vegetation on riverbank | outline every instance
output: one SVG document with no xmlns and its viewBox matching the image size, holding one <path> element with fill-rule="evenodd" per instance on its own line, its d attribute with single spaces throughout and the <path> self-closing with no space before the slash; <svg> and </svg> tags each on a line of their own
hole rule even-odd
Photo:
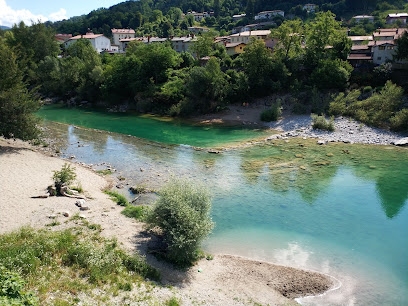
<svg viewBox="0 0 408 306">
<path fill-rule="evenodd" d="M 366 73 L 356 72 L 346 60 L 352 45 L 338 17 L 345 13 L 345 0 L 334 3 L 321 3 L 321 11 L 301 19 L 275 21 L 277 26 L 272 29 L 271 37 L 280 39 L 273 52 L 260 40 L 250 42 L 242 54 L 231 57 L 223 44 L 213 44 L 213 38 L 220 33 L 210 32 L 199 36 L 192 49 L 198 60 L 187 52 L 178 53 L 167 43 L 150 44 L 134 41 L 129 44 L 125 55 L 99 55 L 87 40 L 81 40 L 71 45 L 58 56 L 60 51 L 53 35 L 53 29 L 40 23 L 28 27 L 23 23 L 0 35 L 0 51 L 6 60 L 1 62 L 1 70 L 13 72 L 2 83 L 0 102 L 2 106 L 0 125 L 0 135 L 25 139 L 35 138 L 38 134 L 32 114 L 41 105 L 34 94 L 40 93 L 44 96 L 66 101 L 70 104 L 103 104 L 113 109 L 135 109 L 141 112 L 152 112 L 163 115 L 182 116 L 218 111 L 226 108 L 231 103 L 247 103 L 256 98 L 275 94 L 284 95 L 290 91 L 299 109 L 306 110 L 302 97 L 318 92 L 327 95 L 365 86 L 382 87 L 392 76 L 384 66 Z M 127 24 L 132 23 L 143 34 L 169 36 L 191 24 L 191 15 L 181 20 L 181 10 L 197 6 L 180 0 L 169 4 L 160 1 L 154 4 L 141 1 L 136 3 L 125 3 L 113 8 L 118 11 L 115 19 L 128 18 Z M 213 2 L 203 1 L 201 7 L 213 8 L 215 17 L 205 18 L 215 27 L 225 32 L 231 26 L 223 27 L 222 18 L 236 9 L 247 12 L 247 20 L 253 20 L 255 11 L 277 5 L 258 0 L 239 3 Z M 317 113 L 328 112 L 328 103 L 316 100 L 311 111 Z M 406 125 L 398 123 L 405 118 L 404 111 L 392 120 L 391 127 L 401 130 Z M 379 2 L 377 6 L 372 3 L 361 6 L 350 2 L 349 7 L 381 10 L 385 9 Z M 135 6 L 141 10 L 138 14 L 125 16 L 121 10 L 125 7 L 130 8 Z M 374 125 L 388 127 L 392 118 L 378 124 L 374 120 Z M 116 19 L 111 27 L 125 26 Z M 102 10 L 93 14 L 99 18 L 107 12 Z M 106 25 L 101 25 L 96 31 L 106 32 Z M 406 37 L 397 41 L 403 47 L 406 43 Z M 295 1 L 287 1 L 284 6 L 295 5 Z M 143 24 L 145 16 L 150 17 L 149 22 Z M 365 108 L 361 103 L 355 103 L 355 107 Z M 76 21 L 70 24 L 75 33 Z M 327 9 L 333 9 L 339 16 L 333 14 Z M 202 63 L 200 58 L 210 56 Z M 405 53 L 399 53 L 398 57 L 405 57 Z M 401 104 L 399 111 L 407 107 Z M 298 10 L 294 8 L 292 13 L 297 14 Z"/>
<path fill-rule="evenodd" d="M 184 180 L 180 180 L 174 179 L 160 190 L 160 197 L 153 208 L 152 212 L 148 216 L 147 221 L 150 227 L 158 227 L 164 239 L 166 246 L 166 250 L 158 250 L 165 252 L 165 258 L 179 266 L 189 266 L 199 259 L 200 255 L 200 244 L 210 233 L 214 225 L 210 218 L 211 200 L 208 191 L 202 187 Z"/>
<path fill-rule="evenodd" d="M 27 300 L 31 301 L 25 305 L 44 304 L 52 294 L 54 303 L 80 303 L 81 292 L 91 296 L 94 288 L 103 288 L 110 295 L 114 295 L 121 291 L 130 290 L 134 285 L 139 286 L 144 282 L 144 278 L 159 280 L 160 276 L 158 271 L 148 265 L 143 258 L 138 255 L 130 255 L 118 247 L 116 240 L 106 240 L 100 236 L 99 231 L 90 229 L 96 227 L 84 227 L 79 224 L 75 228 L 54 232 L 24 228 L 12 233 L 0 235 L 0 288 L 5 289 L 0 291 L 0 301 L 4 300 L 7 303 Z M 108 297 L 98 296 L 102 303 Z M 36 293 L 28 293 L 29 290 Z"/>
</svg>

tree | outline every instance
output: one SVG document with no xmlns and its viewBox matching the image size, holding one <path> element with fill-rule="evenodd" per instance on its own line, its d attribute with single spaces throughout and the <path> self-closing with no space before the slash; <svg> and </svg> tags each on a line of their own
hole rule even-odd
<svg viewBox="0 0 408 306">
<path fill-rule="evenodd" d="M 211 32 L 205 32 L 200 36 L 199 36 L 190 49 L 195 54 L 197 59 L 207 56 L 211 53 L 213 47 L 213 43 L 215 35 L 215 33 Z"/>
<path fill-rule="evenodd" d="M 15 25 L 6 35 L 6 43 L 11 47 L 12 47 L 17 57 L 17 62 L 20 68 L 23 72 L 23 77 L 31 83 L 35 83 L 38 82 L 36 73 L 37 65 L 47 56 L 51 56 L 56 57 L 59 51 L 59 47 L 55 39 L 53 30 L 47 27 L 42 23 L 33 23 L 33 25 L 29 27 L 24 24 L 24 22 L 20 22 L 19 26 Z"/>
<path fill-rule="evenodd" d="M 286 83 L 289 73 L 284 63 L 278 60 L 276 61 L 273 60 L 271 52 L 265 47 L 265 43 L 261 40 L 254 40 L 246 46 L 245 51 L 246 52 L 241 55 L 244 71 L 248 77 L 248 81 L 250 86 L 250 90 L 253 95 L 262 96 L 281 89 L 283 84 Z"/>
<path fill-rule="evenodd" d="M 167 258 L 172 262 L 180 266 L 188 266 L 198 259 L 197 252 L 201 243 L 211 231 L 213 227 L 213 223 L 210 216 L 211 204 L 209 193 L 205 189 L 185 180 L 175 179 L 160 189 L 160 198 L 156 203 L 151 214 L 148 218 L 148 222 L 152 227 L 156 226 L 160 228 L 167 246 Z"/>
<path fill-rule="evenodd" d="M 318 12 L 316 17 L 314 21 L 309 24 L 306 29 L 306 65 L 311 66 L 315 65 L 322 59 L 328 56 L 326 51 L 329 46 L 333 46 L 343 37 L 339 32 L 341 27 L 340 22 L 335 20 L 335 15 L 329 11 L 327 12 Z"/>
<path fill-rule="evenodd" d="M 29 140 L 38 137 L 39 133 L 37 126 L 38 119 L 32 113 L 38 110 L 40 106 L 40 102 L 26 88 L 22 80 L 22 75 L 16 62 L 16 57 L 10 48 L 4 42 L 0 37 L 0 136 L 7 138 L 19 138 L 25 140 Z"/>
<path fill-rule="evenodd" d="M 254 18 L 254 10 L 255 12 L 254 4 L 254 0 L 247 0 L 247 5 L 245 10 L 246 14 L 246 17 L 250 20 Z"/>
<path fill-rule="evenodd" d="M 344 89 L 346 88 L 351 75 L 353 69 L 348 62 L 338 59 L 334 60 L 330 59 L 325 59 L 320 61 L 318 65 L 311 75 L 310 80 L 311 84 L 316 86 L 321 89 L 329 89 L 331 88 Z"/>
<path fill-rule="evenodd" d="M 272 38 L 278 39 L 278 44 L 275 50 L 277 56 L 285 62 L 289 59 L 299 55 L 303 53 L 302 45 L 301 45 L 303 38 L 303 26 L 301 20 L 287 20 L 282 23 L 277 30 L 272 31 Z"/>
<path fill-rule="evenodd" d="M 225 90 L 227 84 L 224 73 L 221 70 L 218 59 L 212 57 L 205 67 L 195 67 L 191 70 L 186 82 L 186 95 L 188 99 L 189 106 L 196 112 L 208 112 L 208 111 L 216 108 L 219 104 L 223 102 L 227 93 Z"/>
<path fill-rule="evenodd" d="M 398 38 L 396 42 L 397 44 L 396 56 L 395 56 L 398 60 L 407 59 L 408 59 L 408 32 L 406 32 L 399 38 Z"/>
</svg>

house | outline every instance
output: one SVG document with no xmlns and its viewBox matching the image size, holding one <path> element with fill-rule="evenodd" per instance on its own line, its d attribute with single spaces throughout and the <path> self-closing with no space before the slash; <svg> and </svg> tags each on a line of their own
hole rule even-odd
<svg viewBox="0 0 408 306">
<path fill-rule="evenodd" d="M 403 28 L 393 28 L 391 29 L 378 29 L 375 33 L 374 31 L 373 36 L 374 40 L 393 40 L 397 39 L 402 36 L 403 33 L 407 31 L 407 29 Z"/>
<path fill-rule="evenodd" d="M 366 21 L 372 23 L 374 23 L 374 16 L 366 15 L 360 15 L 352 17 L 352 20 L 356 22 L 357 23 L 363 22 Z"/>
<path fill-rule="evenodd" d="M 206 18 L 214 15 L 214 13 L 212 12 L 208 13 L 210 12 L 205 12 L 201 13 L 193 11 L 189 12 L 188 11 L 187 15 L 193 15 L 196 22 L 200 22 L 203 18 Z"/>
<path fill-rule="evenodd" d="M 247 31 L 259 30 L 262 29 L 272 26 L 276 25 L 276 23 L 272 21 L 265 21 L 267 22 L 262 22 L 254 24 L 251 24 L 243 26 L 236 27 L 232 29 L 231 33 L 234 34 Z"/>
<path fill-rule="evenodd" d="M 317 5 L 313 4 L 305 4 L 303 7 L 303 9 L 307 11 L 309 13 L 314 13 L 316 11 Z"/>
<path fill-rule="evenodd" d="M 273 17 L 280 16 L 284 17 L 285 14 L 284 11 L 280 10 L 274 10 L 272 11 L 264 11 L 260 12 L 255 16 L 255 20 L 266 19 L 272 19 Z"/>
<path fill-rule="evenodd" d="M 238 54 L 244 53 L 244 49 L 246 46 L 246 44 L 238 42 L 236 43 L 227 43 L 227 42 L 223 45 L 225 45 L 226 51 L 229 56 L 232 56 Z"/>
<path fill-rule="evenodd" d="M 368 45 L 368 42 L 373 40 L 373 36 L 372 35 L 370 36 L 348 36 L 348 37 L 352 42 L 353 46 L 356 45 Z"/>
<path fill-rule="evenodd" d="M 66 48 L 80 39 L 85 39 L 90 41 L 93 48 L 99 53 L 103 51 L 110 51 L 111 49 L 111 43 L 110 39 L 106 37 L 102 34 L 95 34 L 92 32 L 88 30 L 88 32 L 84 35 L 78 35 L 71 38 L 64 43 Z"/>
<path fill-rule="evenodd" d="M 403 24 L 407 24 L 408 13 L 397 13 L 395 14 L 389 14 L 386 19 L 386 23 L 389 24 L 391 24 L 395 22 L 399 21 Z"/>
<path fill-rule="evenodd" d="M 379 29 L 378 31 L 374 32 L 371 40 L 371 36 L 350 36 L 350 39 L 354 42 L 348 59 L 353 66 L 357 66 L 366 63 L 371 62 L 377 65 L 380 65 L 389 61 L 393 61 L 397 46 L 396 40 L 402 36 L 408 29 L 402 28 L 398 29 Z"/>
<path fill-rule="evenodd" d="M 369 43 L 369 47 L 370 45 L 372 49 L 372 56 L 374 64 L 380 65 L 387 62 L 388 61 L 392 61 L 395 54 L 396 45 L 394 41 L 395 40 L 381 40 L 377 41 L 373 41 Z"/>
<path fill-rule="evenodd" d="M 153 37 L 145 37 L 127 38 L 120 40 L 121 45 L 120 48 L 120 52 L 125 52 L 128 45 L 131 41 L 137 41 L 141 42 L 145 44 L 159 43 L 163 43 L 167 41 L 170 41 L 173 49 L 177 52 L 190 52 L 191 47 L 197 39 L 196 39 L 195 35 L 187 35 L 189 36 L 177 37 L 172 37 L 169 39 L 165 38 Z"/>
<path fill-rule="evenodd" d="M 191 47 L 197 39 L 194 35 L 187 35 L 189 36 L 178 37 L 174 37 L 170 39 L 173 49 L 177 52 L 187 52 L 191 53 L 190 50 Z"/>
<path fill-rule="evenodd" d="M 230 42 L 233 43 L 242 43 L 247 44 L 249 43 L 251 39 L 258 39 L 267 40 L 269 35 L 271 34 L 271 30 L 256 30 L 254 31 L 247 31 L 231 35 L 230 38 Z"/>
<path fill-rule="evenodd" d="M 72 38 L 72 34 L 55 34 L 55 39 L 60 43 L 64 43 L 68 40 Z"/>
<path fill-rule="evenodd" d="M 193 33 L 197 33 L 196 34 L 203 32 L 209 32 L 210 30 L 210 29 L 203 27 L 188 27 L 188 31 L 189 31 Z"/>
<path fill-rule="evenodd" d="M 123 39 L 130 38 L 134 38 L 135 36 L 135 31 L 132 29 L 115 29 L 115 28 L 111 30 L 112 32 L 113 44 L 116 45 L 120 45 L 120 40 Z"/>
<path fill-rule="evenodd" d="M 347 59 L 353 67 L 358 68 L 359 68 L 372 64 L 373 60 L 372 52 L 372 48 L 368 44 L 366 45 L 353 45 L 351 49 L 351 51 Z"/>
<path fill-rule="evenodd" d="M 244 12 L 244 14 L 240 14 L 234 15 L 232 16 L 233 20 L 233 21 L 237 21 L 242 19 L 247 16 L 246 15 Z"/>
</svg>

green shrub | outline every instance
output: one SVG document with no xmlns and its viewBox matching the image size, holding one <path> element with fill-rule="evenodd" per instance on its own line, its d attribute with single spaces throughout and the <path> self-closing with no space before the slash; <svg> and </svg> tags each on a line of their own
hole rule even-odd
<svg viewBox="0 0 408 306">
<path fill-rule="evenodd" d="M 126 207 L 121 213 L 127 217 L 132 218 L 139 220 L 144 220 L 148 213 L 149 209 L 147 206 L 134 206 L 130 205 Z"/>
<path fill-rule="evenodd" d="M 33 293 L 24 291 L 26 283 L 18 273 L 12 272 L 5 268 L 4 266 L 0 265 L 0 305 L 38 305 L 38 299 Z"/>
<path fill-rule="evenodd" d="M 335 130 L 334 123 L 334 119 L 332 116 L 328 122 L 323 115 L 319 116 L 315 114 L 313 114 L 311 115 L 312 119 L 312 127 L 313 129 L 317 129 L 329 131 L 333 131 Z"/>
<path fill-rule="evenodd" d="M 118 247 L 118 243 L 113 240 L 107 240 L 101 237 L 97 231 L 90 231 L 85 227 L 80 230 L 78 228 L 61 231 L 36 230 L 29 228 L 23 228 L 16 232 L 0 235 L 0 265 L 15 272 L 19 272 L 22 276 L 30 280 L 30 286 L 34 288 L 43 288 L 37 293 L 47 299 L 47 292 L 60 288 L 67 291 L 73 286 L 72 290 L 76 291 L 79 287 L 86 291 L 86 284 L 116 284 L 121 280 L 128 282 L 135 282 L 141 277 L 159 280 L 160 276 L 157 270 L 149 266 L 143 258 L 136 254 L 130 255 Z M 3 268 L 0 268 L 0 306 L 2 293 L 21 291 L 21 283 L 17 282 L 11 289 L 5 290 Z M 73 278 L 73 274 L 78 276 L 76 286 Z"/>
<path fill-rule="evenodd" d="M 167 301 L 166 301 L 165 305 L 168 306 L 179 306 L 180 304 L 179 298 L 178 300 L 176 297 L 173 297 L 171 298 Z"/>
<path fill-rule="evenodd" d="M 167 244 L 166 256 L 168 260 L 179 266 L 190 266 L 198 257 L 198 250 L 201 243 L 211 231 L 213 227 L 213 223 L 210 216 L 211 202 L 209 194 L 205 189 L 185 180 L 175 179 L 166 185 L 160 192 L 160 196 L 147 220 L 150 226 L 157 226 L 163 231 L 164 240 Z"/>
<path fill-rule="evenodd" d="M 365 88 L 364 86 L 363 93 L 371 93 L 373 90 L 371 86 L 366 86 Z"/>
<path fill-rule="evenodd" d="M 359 90 L 354 90 L 349 93 L 350 94 L 345 95 L 345 93 L 339 93 L 330 104 L 329 107 L 329 113 L 336 116 L 339 115 L 353 115 L 348 111 L 349 106 L 358 101 L 358 97 L 362 94 Z"/>
<path fill-rule="evenodd" d="M 402 109 L 393 116 L 390 120 L 391 125 L 391 129 L 395 131 L 408 131 L 408 109 Z"/>
<path fill-rule="evenodd" d="M 129 205 L 129 203 L 125 196 L 122 195 L 117 192 L 113 191 L 105 190 L 105 193 L 109 195 L 113 201 L 115 201 L 118 205 L 122 206 L 126 206 L 125 207 Z"/>
<path fill-rule="evenodd" d="M 278 120 L 282 113 L 282 112 L 280 104 L 281 103 L 275 102 L 269 109 L 265 110 L 261 113 L 261 120 L 267 122 L 275 121 Z"/>
<path fill-rule="evenodd" d="M 75 168 L 70 165 L 71 164 L 65 163 L 62 167 L 60 171 L 53 171 L 54 173 L 53 178 L 55 185 L 58 189 L 63 185 L 68 185 L 72 183 L 75 179 L 76 177 Z"/>
</svg>

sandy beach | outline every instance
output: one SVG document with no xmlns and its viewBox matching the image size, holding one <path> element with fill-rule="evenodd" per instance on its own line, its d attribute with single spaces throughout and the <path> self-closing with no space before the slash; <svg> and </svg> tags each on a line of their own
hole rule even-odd
<svg viewBox="0 0 408 306">
<path fill-rule="evenodd" d="M 6 233 L 27 225 L 37 228 L 43 228 L 55 218 L 62 224 L 49 229 L 58 230 L 73 225 L 62 214 L 66 211 L 71 216 L 80 212 L 91 223 L 100 224 L 103 228 L 102 235 L 106 237 L 115 237 L 130 252 L 137 252 L 146 255 L 147 245 L 152 238 L 144 229 L 143 224 L 120 214 L 122 208 L 113 202 L 101 190 L 111 186 L 112 182 L 84 167 L 75 164 L 77 178 L 84 190 L 90 210 L 80 211 L 75 205 L 75 199 L 65 197 L 31 198 L 44 194 L 48 185 L 52 183 L 53 170 L 59 170 L 66 161 L 40 153 L 37 148 L 20 141 L 6 140 L 0 138 L 0 233 Z M 158 303 L 176 295 L 185 306 L 197 303 L 207 305 L 242 305 L 256 303 L 274 305 L 296 305 L 294 298 L 322 293 L 333 286 L 332 280 L 328 277 L 318 273 L 291 268 L 229 255 L 215 254 L 213 261 L 204 259 L 187 271 L 174 270 L 170 265 L 157 261 L 151 254 L 146 257 L 149 263 L 161 270 L 163 284 L 157 284 L 150 293 Z M 112 297 L 112 304 L 120 304 L 120 297 Z M 130 294 L 136 296 L 140 293 L 136 287 Z M 91 305 L 93 300 L 87 300 Z"/>
</svg>

